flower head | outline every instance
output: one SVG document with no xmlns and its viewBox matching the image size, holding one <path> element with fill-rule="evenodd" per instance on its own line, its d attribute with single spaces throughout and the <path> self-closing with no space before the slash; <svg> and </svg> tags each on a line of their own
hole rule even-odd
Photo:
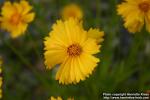
<svg viewBox="0 0 150 100">
<path fill-rule="evenodd" d="M 84 30 L 78 23 L 75 19 L 70 18 L 69 20 L 64 21 L 64 22 L 60 20 L 55 24 L 53 25 L 52 30 L 49 34 L 49 36 L 45 38 L 45 54 L 44 52 L 45 59 L 45 63 L 48 69 L 49 69 L 53 68 L 56 64 L 60 64 L 60 66 L 57 73 L 56 74 L 56 80 L 59 80 L 59 83 L 66 84 L 77 83 L 81 80 L 85 80 L 86 77 L 90 77 L 89 76 L 97 65 L 97 64 L 99 61 L 99 59 L 93 56 L 96 54 L 100 51 L 99 49 L 100 47 L 101 46 L 96 43 L 96 39 L 88 37 L 87 31 Z"/>
<path fill-rule="evenodd" d="M 61 15 L 64 20 L 66 20 L 70 18 L 74 18 L 79 20 L 82 19 L 83 15 L 83 13 L 81 9 L 78 5 L 74 4 L 70 4 L 70 5 L 65 6 L 61 12 Z"/>
<path fill-rule="evenodd" d="M 117 8 L 118 14 L 122 16 L 125 22 L 124 25 L 129 31 L 133 33 L 138 32 L 142 29 L 142 28 L 145 23 L 147 31 L 149 31 L 150 33 L 150 0 L 125 0 L 123 3 L 118 5 L 118 10 Z"/>
<path fill-rule="evenodd" d="M 62 100 L 62 98 L 60 97 L 54 98 L 56 97 L 51 96 L 49 100 Z"/>
<path fill-rule="evenodd" d="M 12 3 L 8 1 L 5 2 L 2 8 L 0 20 L 1 26 L 2 29 L 6 30 L 11 33 L 11 37 L 15 38 L 19 36 L 25 32 L 27 28 L 29 22 L 30 23 L 32 21 L 33 21 L 35 14 L 36 13 L 30 12 L 32 10 L 32 6 L 29 5 L 27 1 L 23 0 L 21 0 L 20 3 L 15 3 L 17 2 Z"/>
<path fill-rule="evenodd" d="M 62 98 L 58 96 L 57 98 L 56 98 L 52 96 L 51 96 L 49 100 L 64 100 Z M 66 100 L 74 100 L 74 98 L 69 98 Z"/>
</svg>

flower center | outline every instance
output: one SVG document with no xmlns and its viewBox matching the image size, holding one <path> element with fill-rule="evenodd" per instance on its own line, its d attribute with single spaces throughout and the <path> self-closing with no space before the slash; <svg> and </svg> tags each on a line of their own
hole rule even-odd
<svg viewBox="0 0 150 100">
<path fill-rule="evenodd" d="M 74 11 L 70 11 L 68 14 L 69 17 L 71 17 L 75 18 L 76 16 L 75 12 Z"/>
<path fill-rule="evenodd" d="M 141 11 L 148 12 L 150 8 L 150 4 L 147 2 L 143 2 L 139 4 L 139 7 Z"/>
<path fill-rule="evenodd" d="M 78 56 L 82 53 L 82 49 L 80 45 L 78 44 L 74 44 L 70 45 L 67 49 L 67 53 L 70 55 L 68 56 Z"/>
<path fill-rule="evenodd" d="M 16 13 L 12 15 L 10 21 L 11 23 L 15 25 L 19 24 L 19 23 L 21 19 L 21 18 L 20 14 Z"/>
</svg>

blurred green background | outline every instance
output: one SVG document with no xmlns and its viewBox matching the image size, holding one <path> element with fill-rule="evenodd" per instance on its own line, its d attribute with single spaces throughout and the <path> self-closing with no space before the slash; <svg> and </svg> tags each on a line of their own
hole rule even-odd
<svg viewBox="0 0 150 100">
<path fill-rule="evenodd" d="M 150 89 L 150 34 L 143 29 L 140 33 L 132 34 L 128 33 L 123 26 L 123 22 L 120 16 L 118 16 L 116 10 L 116 5 L 122 0 L 58 0 L 29 0 L 30 4 L 34 6 L 33 10 L 36 14 L 35 20 L 29 25 L 28 30 L 24 35 L 16 39 L 10 39 L 9 34 L 1 30 L 0 33 L 0 54 L 3 59 L 3 96 L 3 100 L 47 100 L 51 96 L 60 96 L 65 99 L 68 97 L 73 97 L 77 100 L 102 100 L 102 93 L 107 92 L 144 92 Z M 90 77 L 76 85 L 61 85 L 54 79 L 55 75 L 55 69 L 49 71 L 45 69 L 44 63 L 43 50 L 44 46 L 43 41 L 45 36 L 48 36 L 48 34 L 51 29 L 52 24 L 60 17 L 59 11 L 66 5 L 73 2 L 79 4 L 83 10 L 84 14 L 83 22 L 85 29 L 89 29 L 91 27 L 95 27 L 99 28 L 105 32 L 105 39 L 102 45 L 101 52 L 98 56 L 100 57 L 101 61 Z M 6 0 L 0 0 L 0 7 L 1 7 Z M 18 0 L 11 0 L 12 2 Z"/>
</svg>

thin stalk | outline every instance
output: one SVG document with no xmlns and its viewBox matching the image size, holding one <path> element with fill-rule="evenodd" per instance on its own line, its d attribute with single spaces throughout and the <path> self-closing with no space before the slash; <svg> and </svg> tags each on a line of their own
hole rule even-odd
<svg viewBox="0 0 150 100">
<path fill-rule="evenodd" d="M 143 46 L 145 39 L 143 38 L 144 36 L 145 31 L 144 33 L 143 31 L 140 33 L 133 34 L 136 36 L 134 36 L 134 40 L 132 46 L 131 51 L 128 58 L 127 58 L 126 62 L 125 62 L 130 70 L 133 69 L 134 70 L 138 67 L 138 77 L 139 75 L 138 82 L 139 88 L 140 88 L 142 84 L 142 79 L 141 81 L 142 77 L 142 73 L 143 65 L 142 67 L 140 63 L 139 63 L 137 58 L 138 58 L 139 51 L 141 47 L 142 46 Z M 136 65 L 137 63 L 138 65 L 137 67 Z"/>
<path fill-rule="evenodd" d="M 40 56 L 40 52 L 38 50 L 35 46 L 36 45 L 33 45 L 33 49 L 38 58 L 42 58 Z M 27 36 L 31 42 L 36 43 L 33 38 L 29 32 L 28 30 L 26 34 Z"/>
<path fill-rule="evenodd" d="M 46 89 L 50 87 L 49 86 L 48 82 L 47 82 L 45 77 L 43 76 L 45 75 L 39 74 L 39 73 L 28 61 L 24 58 L 20 52 L 7 41 L 4 41 L 4 42 L 13 52 L 20 60 L 24 65 L 26 65 L 34 74 L 36 78 L 37 76 L 37 80 L 38 78 L 40 82 L 44 85 Z"/>
</svg>

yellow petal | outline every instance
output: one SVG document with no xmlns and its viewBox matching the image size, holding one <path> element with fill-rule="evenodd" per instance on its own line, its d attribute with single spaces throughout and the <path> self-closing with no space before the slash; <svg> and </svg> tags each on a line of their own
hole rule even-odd
<svg viewBox="0 0 150 100">
<path fill-rule="evenodd" d="M 78 66 L 78 63 L 75 62 L 78 62 L 74 59 L 69 58 L 67 59 L 61 64 L 60 68 L 57 73 L 56 78 L 58 81 L 59 79 L 59 83 L 66 84 L 74 83 L 78 83 L 79 81 L 83 79 L 84 76 L 82 74 Z M 74 70 L 71 70 L 71 66 L 73 69 Z M 73 71 L 75 73 L 70 73 Z"/>
<path fill-rule="evenodd" d="M 71 18 L 68 20 L 67 20 L 63 23 L 61 20 L 57 21 L 57 24 L 54 24 L 53 27 L 53 31 L 51 35 L 52 36 L 56 38 L 58 41 L 58 37 L 61 42 L 66 44 L 69 45 L 73 43 L 78 43 L 82 44 L 85 40 L 87 35 L 86 36 L 86 31 L 85 31 L 82 29 L 77 21 Z M 54 32 L 54 36 L 53 34 Z"/>
<path fill-rule="evenodd" d="M 2 9 L 1 15 L 5 17 L 10 18 L 12 14 L 16 11 L 15 7 L 10 3 L 12 2 L 6 1 L 3 6 Z"/>
<path fill-rule="evenodd" d="M 71 59 L 66 58 L 62 64 L 60 65 L 60 69 L 59 67 L 57 74 L 56 72 L 56 80 L 59 80 L 59 83 L 66 84 L 67 84 L 69 80 L 68 81 L 69 74 L 69 70 L 71 63 Z"/>
<path fill-rule="evenodd" d="M 128 31 L 132 33 L 139 32 L 142 28 L 144 24 L 144 20 L 142 21 L 134 19 L 133 20 L 129 20 L 125 22 L 124 26 L 128 29 Z"/>
<path fill-rule="evenodd" d="M 57 97 L 57 100 L 62 100 L 62 98 L 61 97 Z"/>
<path fill-rule="evenodd" d="M 150 31 L 150 14 L 149 14 L 145 17 L 146 29 L 149 33 Z"/>
<path fill-rule="evenodd" d="M 75 58 L 73 59 L 72 66 L 74 66 L 75 82 L 74 83 L 78 83 L 80 80 L 84 80 L 85 79 L 85 77 L 82 72 L 79 63 L 78 63 L 77 58 Z M 72 74 L 72 73 L 71 73 Z M 72 82 L 73 83 L 73 82 Z"/>
<path fill-rule="evenodd" d="M 14 29 L 10 30 L 12 39 L 13 38 L 16 38 L 21 35 L 25 33 L 25 29 L 26 30 L 28 25 L 26 24 L 19 23 L 21 24 L 15 27 L 17 28 L 12 28 Z"/>
<path fill-rule="evenodd" d="M 13 13 L 17 13 L 21 14 L 23 10 L 21 5 L 18 3 L 14 2 L 13 4 L 14 8 L 15 6 L 16 12 Z"/>
<path fill-rule="evenodd" d="M 65 55 L 64 57 L 64 53 L 63 50 L 50 50 L 48 51 L 47 51 L 44 53 L 45 57 L 45 63 L 47 68 L 50 69 L 56 65 L 57 64 L 61 63 L 64 59 Z"/>
<path fill-rule="evenodd" d="M 51 69 L 53 67 L 57 64 L 61 63 L 64 59 L 66 55 L 66 49 L 63 48 L 61 44 L 58 44 L 60 43 L 56 41 L 52 41 L 54 40 L 50 38 L 46 38 L 46 41 L 44 42 L 45 46 L 45 50 L 48 50 L 44 53 L 45 59 L 45 63 L 47 67 L 47 68 Z"/>
<path fill-rule="evenodd" d="M 21 0 L 20 3 L 22 7 L 23 11 L 22 14 L 24 15 L 28 13 L 32 8 L 32 6 L 30 6 L 28 2 L 24 0 Z"/>
<path fill-rule="evenodd" d="M 89 38 L 87 40 L 83 45 L 83 52 L 90 54 L 95 54 L 99 52 L 100 51 L 99 48 L 100 50 L 100 45 L 97 44 L 95 39 Z"/>
<path fill-rule="evenodd" d="M 97 43 L 99 43 L 103 42 L 104 38 L 103 40 L 104 32 L 102 31 L 98 31 L 100 30 L 95 28 L 95 29 L 90 28 L 89 32 L 88 30 L 88 35 L 91 39 L 92 38 L 96 39 Z"/>
<path fill-rule="evenodd" d="M 142 28 L 144 24 L 144 20 L 145 14 L 148 12 L 144 12 L 139 8 L 139 4 L 145 2 L 142 0 L 127 0 L 121 4 L 119 4 L 117 10 L 118 14 L 122 16 L 124 21 L 125 21 L 124 25 L 126 29 L 127 28 L 129 32 L 133 33 L 141 31 Z M 149 0 L 144 0 L 149 3 L 150 3 Z"/>
<path fill-rule="evenodd" d="M 91 74 L 92 74 L 92 72 L 97 65 L 97 64 L 100 60 L 97 58 L 91 55 L 86 54 L 82 54 L 80 57 L 80 60 L 77 61 L 81 64 L 80 65 L 81 69 L 86 71 L 81 71 L 84 72 L 86 78 L 87 77 Z"/>
<path fill-rule="evenodd" d="M 24 15 L 22 19 L 23 19 L 23 22 L 28 23 L 32 21 L 33 21 L 34 17 L 35 17 L 35 13 L 30 13 L 25 15 Z"/>
<path fill-rule="evenodd" d="M 100 60 L 90 55 L 84 54 L 82 55 L 80 56 L 82 57 L 74 58 L 69 58 L 67 59 L 63 62 L 58 70 L 58 71 L 56 75 L 56 80 L 59 80 L 59 83 L 65 84 L 69 84 L 73 83 L 75 84 L 79 82 L 81 81 L 79 80 L 85 80 L 85 78 L 89 76 L 97 65 L 97 64 L 99 61 Z"/>
</svg>

